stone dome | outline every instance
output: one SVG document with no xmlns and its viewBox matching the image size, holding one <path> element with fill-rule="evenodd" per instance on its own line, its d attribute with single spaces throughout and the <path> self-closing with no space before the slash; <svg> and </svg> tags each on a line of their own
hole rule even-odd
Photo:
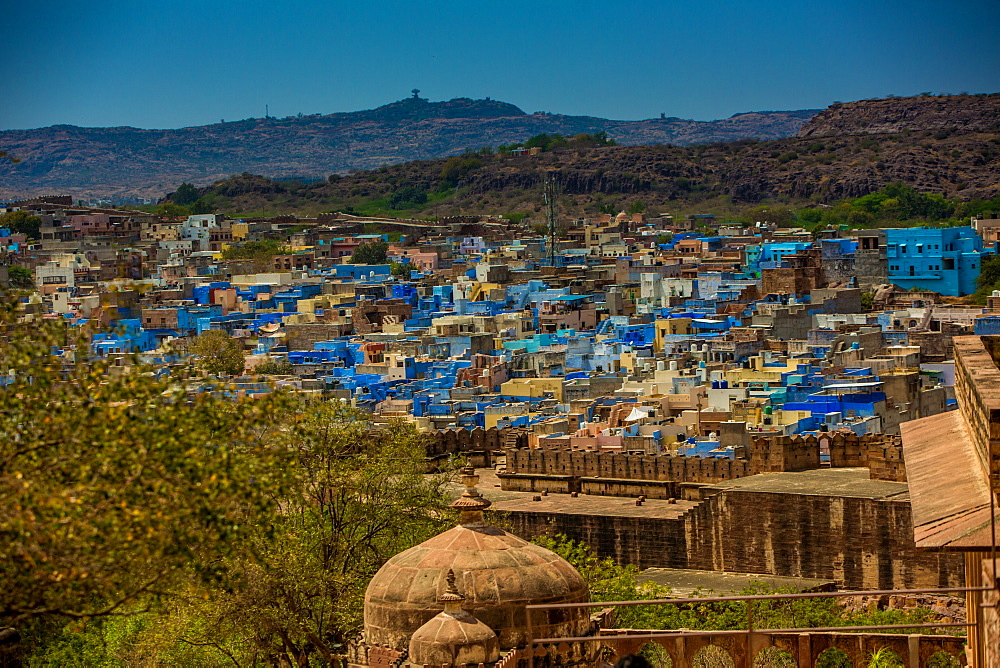
<svg viewBox="0 0 1000 668">
<path fill-rule="evenodd" d="M 628 214 L 624 211 L 622 211 L 615 216 L 615 221 L 619 223 L 624 222 L 628 222 L 629 218 Z"/>
<path fill-rule="evenodd" d="M 580 574 L 566 561 L 554 553 L 485 523 L 481 511 L 491 504 L 474 489 L 479 477 L 467 471 L 463 478 L 467 491 L 451 506 L 461 511 L 459 525 L 389 559 L 371 580 L 366 591 L 364 607 L 365 642 L 405 650 L 414 633 L 442 610 L 437 600 L 447 592 L 446 574 L 452 569 L 465 599 L 462 607 L 496 632 L 501 650 L 522 646 L 526 643 L 526 604 L 586 602 L 590 593 Z M 585 635 L 590 627 L 589 610 L 584 608 L 532 611 L 534 637 L 572 637 Z"/>
<path fill-rule="evenodd" d="M 445 609 L 420 627 L 413 635 L 409 643 L 409 662 L 421 666 L 459 666 L 494 663 L 499 659 L 499 644 L 495 633 L 489 627 L 462 608 L 464 597 L 457 592 L 454 572 L 449 570 L 446 577 L 447 591 L 438 601 Z"/>
</svg>

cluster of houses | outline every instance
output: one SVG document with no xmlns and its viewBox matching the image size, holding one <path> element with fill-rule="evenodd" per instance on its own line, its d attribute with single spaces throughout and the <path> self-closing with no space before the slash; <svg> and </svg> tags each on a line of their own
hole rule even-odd
<svg viewBox="0 0 1000 668">
<path fill-rule="evenodd" d="M 171 221 L 143 212 L 74 206 L 69 198 L 52 197 L 0 205 L 0 211 L 21 209 L 42 219 L 38 240 L 0 230 L 1 282 L 14 264 L 31 269 L 36 289 L 22 300 L 23 318 L 58 318 L 93 329 L 92 354 L 127 364 L 132 354 L 168 366 L 184 353 L 184 342 L 212 329 L 236 338 L 247 353 L 245 373 L 230 380 L 244 393 L 268 392 L 276 385 L 343 399 L 371 411 L 378 419 L 403 418 L 423 430 L 519 427 L 529 432 L 531 444 L 727 457 L 754 437 L 848 430 L 856 434 L 898 433 L 901 422 L 945 412 L 955 406 L 952 336 L 1000 332 L 1000 294 L 981 307 L 958 305 L 951 298 L 972 293 L 982 260 L 995 251 L 1000 220 L 976 219 L 970 227 L 859 230 L 828 229 L 816 234 L 764 224 L 729 228 L 710 215 L 680 217 L 624 214 L 559 223 L 569 233 L 540 235 L 502 218 L 464 217 L 428 222 L 327 214 L 311 219 L 291 217 L 232 220 L 212 213 Z M 280 241 L 280 251 L 235 259 L 225 250 L 265 239 Z M 386 247 L 386 260 L 378 264 L 352 264 L 357 247 L 377 242 Z M 285 375 L 262 376 L 255 367 L 279 360 Z"/>
</svg>

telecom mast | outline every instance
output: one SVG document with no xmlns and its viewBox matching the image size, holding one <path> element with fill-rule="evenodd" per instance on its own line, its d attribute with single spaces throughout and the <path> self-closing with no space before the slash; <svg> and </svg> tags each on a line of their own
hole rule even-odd
<svg viewBox="0 0 1000 668">
<path fill-rule="evenodd" d="M 550 266 L 555 267 L 556 243 L 556 220 L 555 199 L 556 187 L 553 179 L 550 173 L 547 173 L 545 179 L 543 190 L 544 201 L 546 205 L 546 212 L 549 236 L 549 252 Z"/>
</svg>

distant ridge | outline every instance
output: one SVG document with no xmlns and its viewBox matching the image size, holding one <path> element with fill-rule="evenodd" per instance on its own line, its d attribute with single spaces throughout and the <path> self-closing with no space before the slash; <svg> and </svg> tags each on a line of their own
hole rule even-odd
<svg viewBox="0 0 1000 668">
<path fill-rule="evenodd" d="M 554 177 L 560 192 L 560 213 L 569 217 L 614 212 L 636 204 L 648 211 L 673 211 L 723 197 L 733 205 L 773 202 L 819 205 L 865 196 L 893 183 L 903 183 L 921 192 L 962 200 L 993 199 L 1000 193 L 1000 95 L 872 100 L 836 105 L 807 121 L 798 136 L 766 141 L 749 140 L 689 146 L 603 146 L 571 141 L 536 155 L 475 155 L 411 162 L 312 183 L 284 183 L 245 173 L 200 189 L 216 211 L 235 214 L 264 210 L 274 213 L 316 213 L 335 210 L 388 211 L 400 202 L 407 215 L 450 216 L 492 212 L 539 213 L 543 182 Z M 428 196 L 425 200 L 403 199 L 416 193 Z M 633 122 L 640 128 L 655 121 Z"/>
<path fill-rule="evenodd" d="M 370 110 L 278 118 L 255 118 L 188 128 L 152 130 L 128 127 L 88 128 L 66 125 L 0 132 L 0 151 L 6 150 L 22 160 L 17 164 L 0 163 L 0 197 L 23 197 L 56 191 L 82 198 L 97 196 L 130 196 L 160 197 L 185 181 L 203 185 L 236 173 L 249 172 L 275 178 L 295 177 L 324 178 L 330 174 L 453 155 L 472 149 L 520 141 L 541 133 L 571 135 L 604 131 L 622 145 L 666 144 L 685 145 L 752 138 L 765 140 L 793 136 L 818 110 L 750 112 L 711 122 L 669 118 L 631 121 L 544 113 L 529 114 L 512 104 L 495 100 L 462 98 L 436 102 L 414 96 Z"/>
</svg>

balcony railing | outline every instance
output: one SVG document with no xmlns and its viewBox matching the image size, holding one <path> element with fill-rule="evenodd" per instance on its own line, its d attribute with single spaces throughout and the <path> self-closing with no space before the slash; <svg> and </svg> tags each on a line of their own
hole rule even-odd
<svg viewBox="0 0 1000 668">
<path fill-rule="evenodd" d="M 922 629 L 970 629 L 978 627 L 974 622 L 945 622 L 829 627 L 756 628 L 754 611 L 756 602 L 924 594 L 949 594 L 996 591 L 992 586 L 977 587 L 823 592 L 640 600 L 635 601 L 543 604 L 526 606 L 528 642 L 521 656 L 528 668 L 560 664 L 565 653 L 595 653 L 580 648 L 592 643 L 598 643 L 615 656 L 604 658 L 613 663 L 616 657 L 633 654 L 649 643 L 657 645 L 670 657 L 672 668 L 687 668 L 706 647 L 715 647 L 727 654 L 733 666 L 750 668 L 769 647 L 787 652 L 798 666 L 814 666 L 824 652 L 833 649 L 845 653 L 853 666 L 867 666 L 869 657 L 878 650 L 885 649 L 896 653 L 908 667 L 924 667 L 930 658 L 942 652 L 964 666 L 966 637 L 951 635 L 925 635 L 915 631 Z M 600 609 L 609 620 L 616 608 L 630 606 L 707 604 L 743 602 L 746 606 L 746 622 L 744 628 L 732 630 L 692 630 L 598 629 L 595 635 L 565 638 L 535 638 L 533 631 L 533 611 L 547 614 L 573 608 Z"/>
</svg>

